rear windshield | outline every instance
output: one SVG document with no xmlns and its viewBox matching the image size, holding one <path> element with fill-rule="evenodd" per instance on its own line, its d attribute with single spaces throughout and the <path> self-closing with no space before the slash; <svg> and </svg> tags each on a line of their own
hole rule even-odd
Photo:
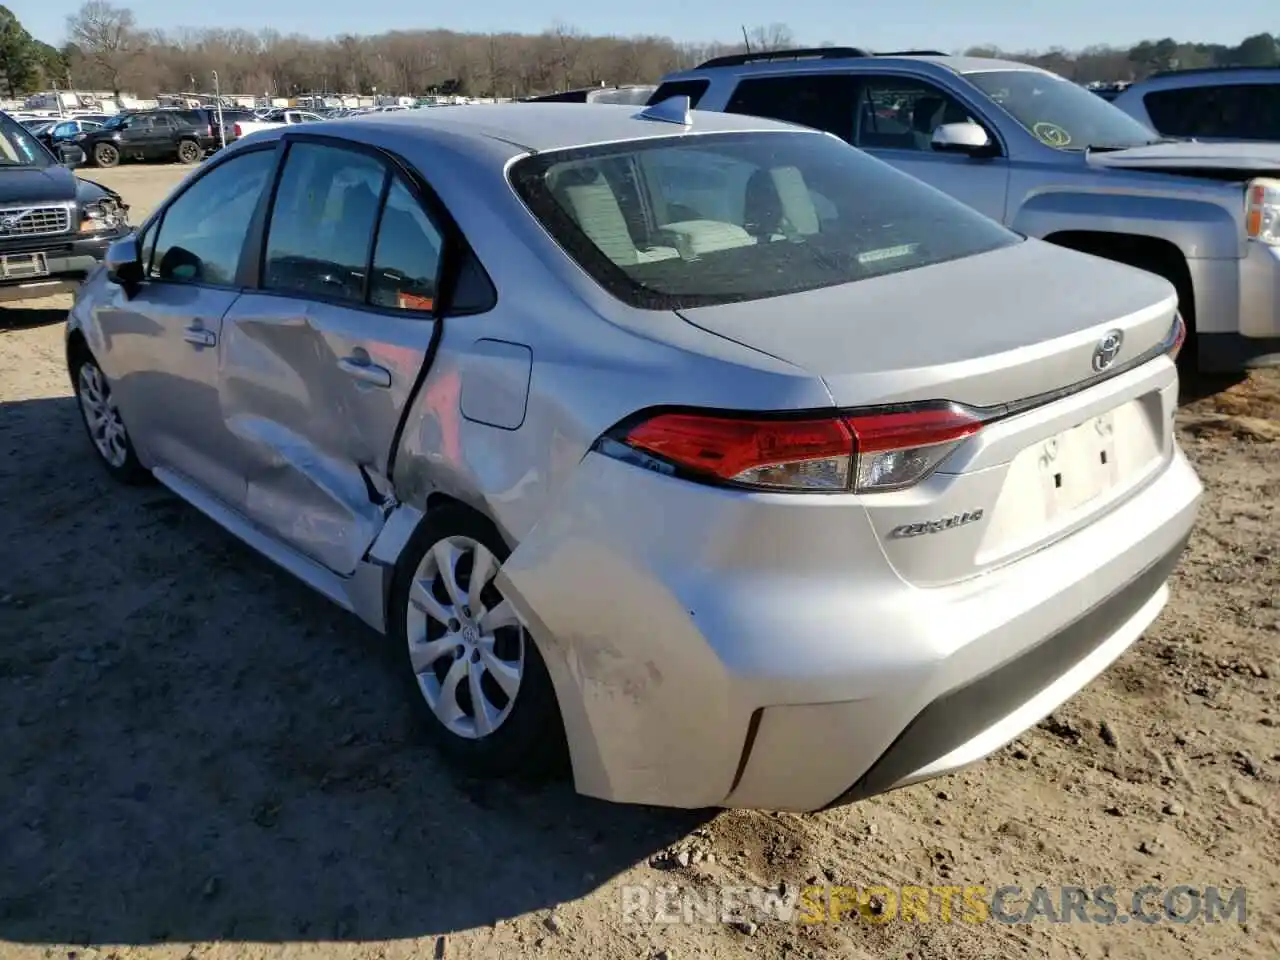
<svg viewBox="0 0 1280 960">
<path fill-rule="evenodd" d="M 512 183 L 537 218 L 568 253 L 600 284 L 623 301 L 647 309 L 672 309 L 774 297 L 903 271 L 978 254 L 1019 242 L 1022 238 L 968 207 L 826 134 L 794 131 L 695 135 L 630 142 L 528 156 L 512 166 Z"/>
</svg>

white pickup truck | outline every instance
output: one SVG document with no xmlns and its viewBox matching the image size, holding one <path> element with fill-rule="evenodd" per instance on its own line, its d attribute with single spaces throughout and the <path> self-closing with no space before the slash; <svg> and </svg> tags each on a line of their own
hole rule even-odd
<svg viewBox="0 0 1280 960">
<path fill-rule="evenodd" d="M 290 125 L 322 121 L 324 117 L 312 112 L 294 109 L 282 109 L 265 114 L 262 118 L 250 121 L 240 121 L 235 123 L 232 129 L 233 135 L 228 141 L 240 138 L 256 131 Z"/>
</svg>

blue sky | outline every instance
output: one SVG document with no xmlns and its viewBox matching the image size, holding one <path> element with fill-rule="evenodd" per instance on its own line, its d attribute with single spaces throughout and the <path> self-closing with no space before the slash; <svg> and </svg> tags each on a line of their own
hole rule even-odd
<svg viewBox="0 0 1280 960">
<path fill-rule="evenodd" d="M 220 0 L 209 4 L 175 3 L 171 0 L 137 0 L 129 4 L 142 27 L 167 29 L 183 26 L 237 26 L 253 30 L 268 28 L 317 36 L 435 27 L 466 31 L 542 31 L 558 20 L 588 33 L 625 35 L 651 33 L 687 40 L 733 40 L 740 26 L 785 21 L 801 42 L 829 41 L 878 49 L 935 48 L 950 50 L 990 42 L 1009 50 L 1058 46 L 1076 48 L 1093 43 L 1127 45 L 1141 39 L 1165 37 L 1233 43 L 1254 32 L 1280 32 L 1280 8 L 1274 0 L 1233 0 L 1229 3 L 1208 3 L 1201 0 L 952 0 L 916 5 L 874 0 L 738 0 L 734 3 L 690 3 L 685 0 L 646 0 L 642 3 L 603 3 L 598 0 L 557 0 L 548 6 L 526 0 L 484 0 L 478 3 L 415 4 L 399 0 L 312 0 L 287 4 L 264 3 L 260 0 Z M 76 0 L 8 2 L 32 35 L 58 45 L 65 39 L 65 17 L 80 6 Z"/>
</svg>

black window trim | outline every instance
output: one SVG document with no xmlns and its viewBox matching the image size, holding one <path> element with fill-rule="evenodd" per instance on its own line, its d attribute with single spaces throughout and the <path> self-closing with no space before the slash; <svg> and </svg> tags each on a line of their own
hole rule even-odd
<svg viewBox="0 0 1280 960">
<path fill-rule="evenodd" d="M 142 239 L 148 230 L 155 229 L 157 242 L 167 212 L 199 182 L 223 166 L 239 157 L 270 151 L 279 153 L 279 143 L 267 142 L 216 155 L 160 206 L 137 230 L 140 243 L 140 253 L 143 245 Z M 143 266 L 144 282 L 187 287 L 195 287 L 220 290 L 244 291 L 245 287 L 244 278 L 245 254 L 252 237 L 252 228 L 261 208 L 262 195 L 250 221 L 250 229 L 243 244 L 232 284 L 216 284 L 203 281 L 195 282 L 173 280 L 151 276 L 151 271 L 156 243 L 152 244 L 152 255 Z M 274 178 L 277 172 L 274 168 L 268 174 L 269 178 Z M 275 162 L 275 169 L 279 168 L 279 157 Z"/>
<path fill-rule="evenodd" d="M 392 317 L 407 318 L 427 316 L 434 322 L 446 317 L 475 315 L 489 312 L 497 306 L 498 294 L 490 274 L 433 188 L 403 158 L 381 147 L 317 132 L 285 129 L 274 143 L 281 150 L 271 181 L 251 222 L 241 262 L 245 289 L 256 294 L 311 300 Z M 270 217 L 291 145 L 305 143 L 320 145 L 372 157 L 383 165 L 384 174 L 379 206 L 365 262 L 365 277 L 362 302 L 308 292 L 273 290 L 263 286 L 262 279 Z M 442 246 L 437 265 L 434 309 L 429 313 L 369 303 L 368 288 L 385 199 L 396 174 L 442 235 Z M 451 300 L 468 257 L 474 262 L 490 291 L 484 306 L 466 310 L 453 310 Z"/>
</svg>

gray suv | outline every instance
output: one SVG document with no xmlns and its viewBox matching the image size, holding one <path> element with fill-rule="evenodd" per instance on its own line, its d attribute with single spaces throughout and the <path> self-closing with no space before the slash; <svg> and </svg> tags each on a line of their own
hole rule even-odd
<svg viewBox="0 0 1280 960">
<path fill-rule="evenodd" d="M 1223 372 L 1280 363 L 1280 178 L 1280 145 L 1204 143 L 1166 139 L 1095 94 L 1057 75 L 1026 64 L 1000 60 L 950 56 L 934 51 L 874 54 L 848 46 L 720 57 L 665 78 L 649 102 L 685 95 L 697 109 L 771 117 L 825 130 L 959 199 L 1021 233 L 1146 269 L 1167 278 L 1176 287 L 1185 321 L 1195 333 L 1183 355 L 1204 372 Z"/>
</svg>

